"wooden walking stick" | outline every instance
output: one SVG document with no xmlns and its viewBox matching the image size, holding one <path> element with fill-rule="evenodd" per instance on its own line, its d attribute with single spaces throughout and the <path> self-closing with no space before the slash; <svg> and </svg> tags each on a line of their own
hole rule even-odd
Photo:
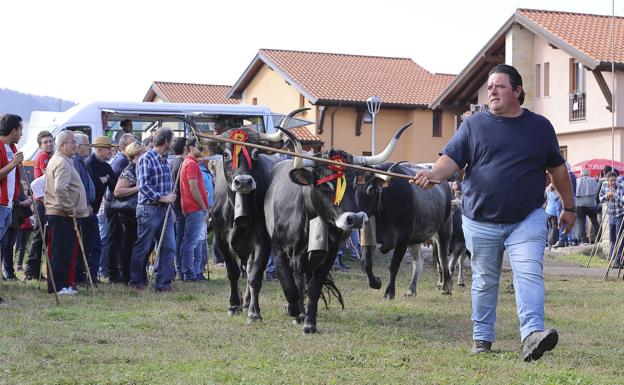
<svg viewBox="0 0 624 385">
<path fill-rule="evenodd" d="M 79 230 L 76 217 L 72 216 L 74 230 L 78 239 L 79 244 L 81 251 L 86 273 L 93 297 L 96 294 L 94 284 L 90 272 L 90 270 L 83 243 L 81 234 Z"/>
<path fill-rule="evenodd" d="M 621 247 L 622 243 L 622 236 L 624 233 L 624 225 L 623 227 L 621 223 L 619 231 L 619 234 L 617 234 L 616 241 L 608 263 L 607 269 L 603 278 L 605 281 L 608 277 L 608 275 L 613 263 L 615 259 L 618 254 L 618 249 Z"/>
<path fill-rule="evenodd" d="M 154 268 L 151 275 L 149 276 L 148 283 L 148 289 L 149 289 L 153 277 L 155 273 L 158 266 L 160 255 L 160 250 L 161 250 L 167 225 L 168 218 L 172 208 L 172 202 L 167 204 L 167 209 L 163 224 L 162 229 L 156 251 L 154 264 Z M 181 168 L 176 176 L 172 191 L 175 190 L 175 187 L 178 183 L 180 178 Z"/>
<path fill-rule="evenodd" d="M 600 225 L 598 229 L 596 238 L 592 247 L 588 261 L 586 267 L 587 269 L 590 265 L 590 263 L 593 258 L 597 253 L 598 249 L 598 245 L 602 242 L 602 230 L 606 219 L 606 215 L 603 215 L 603 217 Z"/>
<path fill-rule="evenodd" d="M 34 210 L 37 221 L 38 227 L 42 240 L 42 250 L 45 255 L 47 268 L 48 272 L 48 277 L 50 280 L 54 292 L 56 304 L 60 305 L 55 282 L 53 274 L 52 267 L 49 256 L 47 250 L 47 245 L 45 240 L 45 236 L 40 216 L 38 211 L 34 203 L 35 201 L 32 192 L 30 188 L 30 181 L 28 176 L 25 172 L 23 166 L 20 164 L 19 166 L 20 176 L 23 176 L 26 180 L 28 188 L 26 189 L 26 193 L 33 202 Z M 42 270 L 40 266 L 39 282 L 41 282 Z"/>
</svg>

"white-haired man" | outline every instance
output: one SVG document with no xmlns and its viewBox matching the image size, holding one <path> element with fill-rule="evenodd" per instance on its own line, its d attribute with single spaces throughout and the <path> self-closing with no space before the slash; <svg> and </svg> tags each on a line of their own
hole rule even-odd
<svg viewBox="0 0 624 385">
<path fill-rule="evenodd" d="M 57 290 L 59 294 L 69 295 L 78 293 L 75 287 L 76 264 L 79 254 L 78 240 L 74 229 L 72 217 L 83 218 L 89 215 L 85 189 L 78 173 L 73 164 L 72 157 L 75 153 L 76 143 L 73 131 L 62 131 L 56 138 L 57 150 L 50 160 L 46 170 L 45 205 L 48 222 L 48 253 Z M 48 292 L 53 293 L 53 287 L 48 275 Z"/>
</svg>

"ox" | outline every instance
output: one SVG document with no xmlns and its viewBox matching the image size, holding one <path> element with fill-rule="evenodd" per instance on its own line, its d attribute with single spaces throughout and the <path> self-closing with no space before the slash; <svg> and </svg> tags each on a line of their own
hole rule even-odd
<svg viewBox="0 0 624 385">
<path fill-rule="evenodd" d="M 215 246 L 224 259 L 230 284 L 230 305 L 228 313 L 232 315 L 240 313 L 243 307 L 248 307 L 248 322 L 261 320 L 260 308 L 258 298 L 270 251 L 270 239 L 265 226 L 263 207 L 266 192 L 269 185 L 271 169 L 279 161 L 278 157 L 262 154 L 256 149 L 249 149 L 244 146 L 211 141 L 209 145 L 211 153 L 222 155 L 222 159 L 218 161 L 216 169 L 215 202 L 211 224 L 215 234 Z M 281 133 L 269 134 L 258 133 L 251 129 L 240 128 L 228 130 L 220 135 L 223 137 L 255 144 L 281 143 Z M 244 302 L 242 303 L 238 283 L 241 273 L 241 266 L 247 266 L 248 279 Z M 294 111 L 283 120 L 286 122 L 299 111 Z"/>
<path fill-rule="evenodd" d="M 452 200 L 452 215 L 453 229 L 449 249 L 450 257 L 449 264 L 449 268 L 452 277 L 455 270 L 455 266 L 458 265 L 458 275 L 457 286 L 465 286 L 464 271 L 464 263 L 466 256 L 470 257 L 470 252 L 466 249 L 466 245 L 462 225 L 462 221 L 461 204 L 459 200 Z"/>
<path fill-rule="evenodd" d="M 381 280 L 373 274 L 372 263 L 372 254 L 378 243 L 382 254 L 394 250 L 389 268 L 390 278 L 385 293 L 385 298 L 391 299 L 395 298 L 395 281 L 399 266 L 408 247 L 413 257 L 411 282 L 406 295 L 415 295 L 419 276 L 422 270 L 423 262 L 420 251 L 420 245 L 431 238 L 435 239 L 434 246 L 439 261 L 438 266 L 439 278 L 438 287 L 443 294 L 451 294 L 452 282 L 447 261 L 452 229 L 451 204 L 451 192 L 448 184 L 444 181 L 431 189 L 425 190 L 409 183 L 405 179 L 391 180 L 381 175 L 369 174 L 356 186 L 356 198 L 359 208 L 366 212 L 371 219 L 368 224 L 362 231 L 362 267 L 367 274 L 369 286 L 376 289 L 381 288 Z M 414 170 L 401 162 L 396 164 L 387 163 L 374 167 L 380 170 L 386 170 L 405 175 L 414 175 Z"/>
<path fill-rule="evenodd" d="M 303 333 L 313 333 L 317 331 L 316 322 L 319 297 L 324 285 L 333 287 L 328 277 L 339 247 L 353 229 L 361 228 L 367 222 L 367 214 L 357 209 L 354 198 L 354 187 L 355 173 L 350 169 L 302 159 L 297 157 L 292 161 L 282 161 L 273 168 L 271 184 L 266 196 L 265 207 L 267 230 L 271 236 L 273 253 L 276 263 L 278 276 L 288 303 L 288 314 L 293 317 L 296 323 L 303 323 Z M 409 125 L 399 129 L 383 152 L 375 156 L 355 156 L 339 150 L 330 150 L 316 155 L 321 157 L 359 165 L 372 165 L 380 163 L 388 159 L 393 151 L 400 136 Z M 301 152 L 300 144 L 292 134 L 287 133 L 296 146 L 297 152 Z M 307 305 L 303 304 L 307 294 Z"/>
</svg>

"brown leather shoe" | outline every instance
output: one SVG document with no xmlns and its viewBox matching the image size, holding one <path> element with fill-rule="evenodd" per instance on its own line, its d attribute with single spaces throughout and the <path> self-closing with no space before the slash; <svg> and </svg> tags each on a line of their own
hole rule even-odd
<svg viewBox="0 0 624 385">
<path fill-rule="evenodd" d="M 472 354 L 476 354 L 487 353 L 491 352 L 491 350 L 492 342 L 483 340 L 474 340 L 473 343 L 471 351 Z"/>
</svg>

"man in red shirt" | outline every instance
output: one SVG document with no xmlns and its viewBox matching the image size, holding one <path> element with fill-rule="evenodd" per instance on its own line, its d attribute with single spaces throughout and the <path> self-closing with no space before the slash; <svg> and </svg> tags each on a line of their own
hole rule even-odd
<svg viewBox="0 0 624 385">
<path fill-rule="evenodd" d="M 183 237 L 180 249 L 182 264 L 183 281 L 197 281 L 202 272 L 198 268 L 201 263 L 201 242 L 205 237 L 201 234 L 206 232 L 206 222 L 208 206 L 207 194 L 198 161 L 202 154 L 201 149 L 197 144 L 196 139 L 192 139 L 187 142 L 188 154 L 181 166 L 180 171 L 180 183 L 181 205 L 185 220 L 184 233 L 179 235 Z"/>
<path fill-rule="evenodd" d="M 39 146 L 39 153 L 35 156 L 34 173 L 35 178 L 40 177 L 44 173 L 47 166 L 48 162 L 52 156 L 54 151 L 54 139 L 52 135 L 49 131 L 44 130 L 38 133 L 37 137 L 37 141 Z"/>
<path fill-rule="evenodd" d="M 35 179 L 39 178 L 44 175 L 49 161 L 54 152 L 54 139 L 52 135 L 49 131 L 43 130 L 37 134 L 37 140 L 39 147 L 39 151 L 36 156 L 34 162 L 34 173 Z M 25 280 L 29 280 L 38 279 L 40 274 L 43 240 L 42 235 L 38 230 L 38 225 L 36 225 L 32 243 L 29 252 L 26 264 L 25 276 Z M 45 207 L 43 201 L 43 194 L 37 199 L 35 199 L 34 205 L 39 214 L 38 217 L 41 221 L 41 229 L 44 229 L 47 223 L 45 212 Z M 43 275 L 42 280 L 46 279 Z"/>
</svg>

